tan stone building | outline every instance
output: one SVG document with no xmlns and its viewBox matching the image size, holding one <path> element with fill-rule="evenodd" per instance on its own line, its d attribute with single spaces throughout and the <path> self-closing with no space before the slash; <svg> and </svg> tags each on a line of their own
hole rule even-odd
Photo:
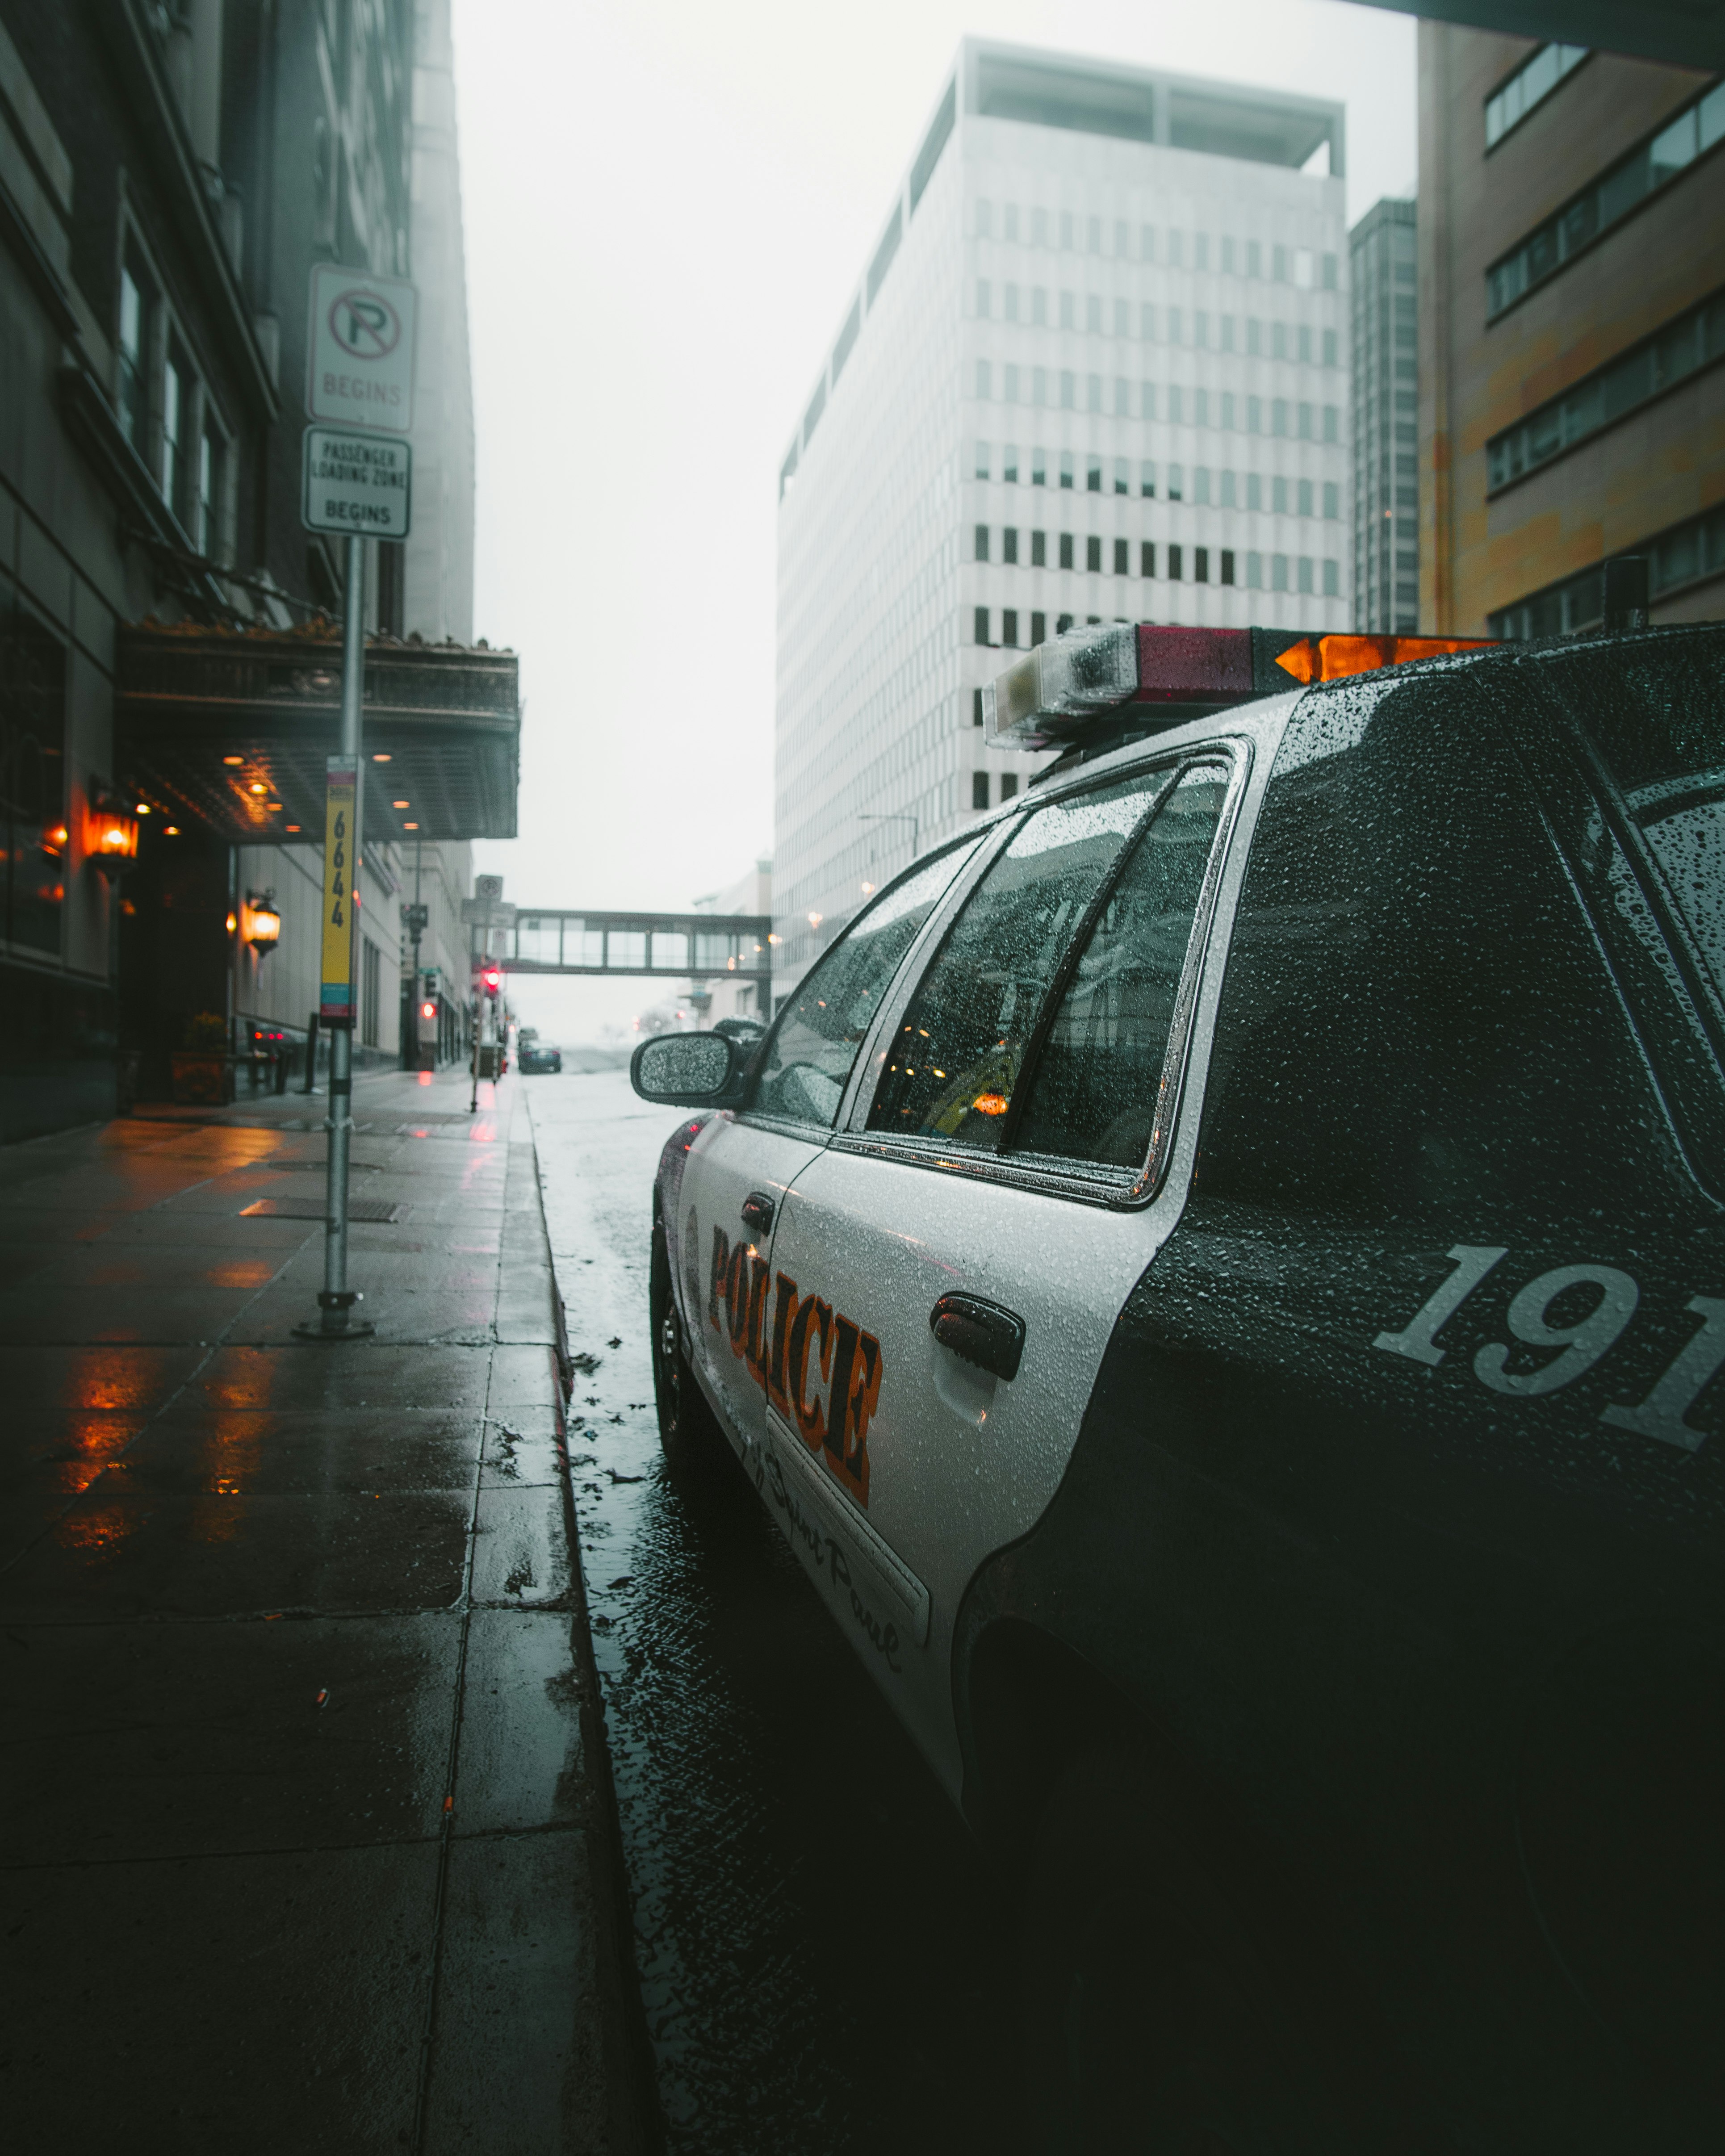
<svg viewBox="0 0 1725 2156">
<path fill-rule="evenodd" d="M 1582 630 L 1601 619 L 1604 560 L 1630 552 L 1649 559 L 1654 621 L 1709 619 L 1725 613 L 1725 83 L 1702 73 L 1425 21 L 1420 26 L 1420 619 L 1426 632 L 1525 636 Z"/>
</svg>

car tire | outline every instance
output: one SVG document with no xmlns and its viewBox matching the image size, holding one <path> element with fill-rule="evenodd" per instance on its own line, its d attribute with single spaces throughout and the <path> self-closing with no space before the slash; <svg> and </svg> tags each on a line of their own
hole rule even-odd
<svg viewBox="0 0 1725 2156">
<path fill-rule="evenodd" d="M 1053 2156 L 1321 2156 L 1360 2146 L 1333 2116 L 1250 1928 L 1194 1850 L 1153 1759 L 1130 1748 L 1092 1752 L 1063 1773 L 1044 1810 L 1031 1851 L 1021 1943 L 1020 1991 L 1040 2147 Z"/>
<path fill-rule="evenodd" d="M 661 1441 L 667 1453 L 675 1455 L 711 1446 L 724 1449 L 722 1432 L 688 1361 L 671 1287 L 670 1263 L 663 1229 L 655 1227 L 652 1238 L 649 1271 L 649 1314 L 655 1405 Z"/>
</svg>

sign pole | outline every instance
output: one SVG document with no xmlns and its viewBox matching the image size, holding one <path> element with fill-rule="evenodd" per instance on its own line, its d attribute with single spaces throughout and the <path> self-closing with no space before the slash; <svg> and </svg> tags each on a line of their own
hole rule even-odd
<svg viewBox="0 0 1725 2156">
<path fill-rule="evenodd" d="M 320 1321 L 295 1327 L 298 1337 L 330 1341 L 370 1337 L 374 1326 L 352 1315 L 362 1296 L 347 1287 L 348 1191 L 352 1122 L 352 1039 L 363 773 L 361 750 L 364 679 L 364 541 L 351 532 L 346 539 L 341 749 L 330 761 L 326 817 L 322 1013 L 331 1033 L 324 1286 L 318 1296 Z"/>
</svg>

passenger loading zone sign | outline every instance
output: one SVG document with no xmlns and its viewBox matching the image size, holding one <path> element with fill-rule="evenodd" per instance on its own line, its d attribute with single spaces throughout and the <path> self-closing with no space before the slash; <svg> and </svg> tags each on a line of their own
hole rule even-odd
<svg viewBox="0 0 1725 2156">
<path fill-rule="evenodd" d="M 408 536 L 411 510 L 411 446 L 407 441 L 313 426 L 305 430 L 303 454 L 302 521 L 309 531 L 323 533 L 347 533 L 395 541 Z"/>
<path fill-rule="evenodd" d="M 327 759 L 326 833 L 319 1018 L 325 1021 L 351 1021 L 353 1010 L 352 976 L 355 925 L 352 892 L 356 848 L 359 768 L 356 760 L 335 756 Z"/>
<path fill-rule="evenodd" d="M 318 263 L 311 271 L 308 330 L 307 417 L 358 429 L 404 434 L 411 431 L 416 312 L 416 288 L 405 280 L 372 276 L 336 264 Z"/>
</svg>

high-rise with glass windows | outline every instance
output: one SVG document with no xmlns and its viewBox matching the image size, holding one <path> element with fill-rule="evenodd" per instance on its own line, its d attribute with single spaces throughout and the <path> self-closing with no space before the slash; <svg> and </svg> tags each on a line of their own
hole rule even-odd
<svg viewBox="0 0 1725 2156">
<path fill-rule="evenodd" d="M 1037 760 L 984 744 L 978 692 L 1005 657 L 1075 624 L 1117 619 L 1343 629 L 1351 624 L 1349 353 L 1344 294 L 1343 116 L 1340 104 L 967 39 L 893 202 L 780 470 L 775 909 L 783 974 L 793 979 L 911 854 L 1016 791 Z"/>
<path fill-rule="evenodd" d="M 1604 618 L 1604 561 L 1629 554 L 1645 559 L 1654 623 L 1718 619 L 1725 605 L 1725 83 L 1697 70 L 1434 21 L 1420 24 L 1420 350 L 1422 626 L 1430 633 L 1530 637 L 1591 630 Z"/>
<path fill-rule="evenodd" d="M 1353 562 L 1354 627 L 1367 633 L 1417 633 L 1419 624 L 1418 347 L 1415 203 L 1410 199 L 1384 198 L 1363 216 L 1349 235 L 1353 408 Z"/>
</svg>

